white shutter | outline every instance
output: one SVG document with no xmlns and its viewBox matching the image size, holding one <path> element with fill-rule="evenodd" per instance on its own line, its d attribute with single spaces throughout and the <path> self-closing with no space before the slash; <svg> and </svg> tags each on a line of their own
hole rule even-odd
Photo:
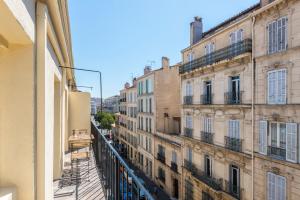
<svg viewBox="0 0 300 200">
<path fill-rule="evenodd" d="M 267 191 L 268 189 L 267 193 L 268 197 L 266 198 L 269 200 L 277 200 L 275 199 L 276 197 L 276 183 L 275 185 L 276 181 L 276 175 L 272 173 L 268 172 L 268 182 L 267 186 L 268 184 Z"/>
<path fill-rule="evenodd" d="M 243 40 L 243 30 L 241 29 L 237 31 L 237 41 L 235 42 L 239 42 Z"/>
<path fill-rule="evenodd" d="M 277 71 L 277 98 L 276 103 L 285 104 L 286 102 L 286 70 L 279 70 L 281 71 Z"/>
<path fill-rule="evenodd" d="M 287 123 L 286 126 L 286 160 L 293 162 L 297 162 L 297 124 L 295 123 Z"/>
<path fill-rule="evenodd" d="M 271 48 L 272 50 L 272 33 L 271 35 L 272 31 L 272 26 L 270 23 L 267 27 L 267 31 L 268 35 L 267 33 L 268 37 L 268 54 L 271 54 L 272 52 Z"/>
<path fill-rule="evenodd" d="M 272 40 L 273 49 L 272 47 L 272 52 L 276 52 L 278 47 L 278 43 L 277 36 L 278 32 L 277 27 L 277 22 L 275 22 L 277 21 L 273 22 L 272 27 L 272 39 L 273 41 Z"/>
<path fill-rule="evenodd" d="M 281 51 L 283 46 L 282 43 L 283 42 L 282 39 L 282 31 L 283 33 L 282 28 L 282 19 L 279 19 L 277 22 L 277 35 L 278 47 L 278 51 Z"/>
<path fill-rule="evenodd" d="M 274 104 L 276 101 L 275 96 L 276 98 L 275 90 L 276 92 L 276 87 L 275 89 L 276 83 L 276 73 L 272 71 L 268 73 L 268 103 L 270 104 Z"/>
<path fill-rule="evenodd" d="M 260 121 L 259 124 L 259 152 L 262 154 L 266 155 L 267 153 L 267 121 Z"/>
<path fill-rule="evenodd" d="M 285 177 L 279 176 L 277 174 L 276 179 L 276 200 L 286 200 L 286 181 Z"/>
</svg>

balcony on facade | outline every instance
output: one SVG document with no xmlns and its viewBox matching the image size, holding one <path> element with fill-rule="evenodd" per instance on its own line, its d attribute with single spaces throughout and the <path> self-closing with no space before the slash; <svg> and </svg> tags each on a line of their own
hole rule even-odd
<svg viewBox="0 0 300 200">
<path fill-rule="evenodd" d="M 213 144 L 213 139 L 214 133 L 203 131 L 201 131 L 201 141 L 205 142 L 206 143 Z"/>
<path fill-rule="evenodd" d="M 165 164 L 166 163 L 166 159 L 164 155 L 161 153 L 157 153 L 157 161 L 158 159 L 161 163 Z"/>
<path fill-rule="evenodd" d="M 183 102 L 184 100 L 183 104 L 184 102 L 184 105 L 192 105 L 193 103 L 193 96 L 184 96 Z"/>
<path fill-rule="evenodd" d="M 201 57 L 190 62 L 184 64 L 180 67 L 179 71 L 181 74 L 195 70 L 205 66 L 215 64 L 221 61 L 223 61 L 234 58 L 235 57 L 241 55 L 245 53 L 251 53 L 252 51 L 252 40 L 250 39 L 246 39 L 244 40 L 239 42 L 228 46 L 224 48 L 215 51 L 207 55 Z"/>
<path fill-rule="evenodd" d="M 178 167 L 177 163 L 176 163 L 172 161 L 171 164 L 171 170 L 175 171 L 173 172 L 178 172 Z"/>
<path fill-rule="evenodd" d="M 212 104 L 213 98 L 213 94 L 208 95 L 206 94 L 202 95 L 200 97 L 200 103 L 204 105 L 208 105 Z"/>
<path fill-rule="evenodd" d="M 240 91 L 236 91 L 238 92 L 228 92 L 224 93 L 224 95 L 225 103 L 229 105 L 240 104 L 242 104 L 242 93 L 244 92 Z"/>
<path fill-rule="evenodd" d="M 192 162 L 185 159 L 184 162 L 184 167 L 196 178 L 200 181 L 204 183 L 215 190 L 216 191 L 221 191 L 222 189 L 222 179 L 217 179 L 213 177 L 209 176 L 204 172 L 198 169 Z"/>
<path fill-rule="evenodd" d="M 278 147 L 270 146 L 268 146 L 268 156 L 269 156 L 276 159 L 282 160 L 286 160 L 286 149 Z"/>
<path fill-rule="evenodd" d="M 241 190 L 240 186 L 238 186 L 234 184 L 229 181 L 225 180 L 225 184 L 224 191 L 230 195 L 236 198 L 237 199 L 242 199 L 241 194 Z"/>
<path fill-rule="evenodd" d="M 126 102 L 126 97 L 122 97 L 124 98 L 120 98 L 119 102 L 120 100 L 120 104 L 122 102 Z"/>
<path fill-rule="evenodd" d="M 193 138 L 193 129 L 191 128 L 184 128 L 184 136 L 191 138 Z"/>
<path fill-rule="evenodd" d="M 236 138 L 226 136 L 224 137 L 225 143 L 225 148 L 235 151 L 240 152 L 242 152 L 242 139 Z"/>
</svg>

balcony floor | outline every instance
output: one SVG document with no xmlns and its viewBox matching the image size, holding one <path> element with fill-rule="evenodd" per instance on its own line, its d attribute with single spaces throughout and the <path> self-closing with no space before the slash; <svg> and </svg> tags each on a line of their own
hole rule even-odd
<svg viewBox="0 0 300 200">
<path fill-rule="evenodd" d="M 65 167 L 62 178 L 60 180 L 54 181 L 53 185 L 54 187 L 54 200 L 87 200 L 94 199 L 105 200 L 104 191 L 103 191 L 99 175 L 98 174 L 95 162 L 93 151 L 91 151 L 90 166 L 89 165 L 90 170 L 89 179 L 88 181 L 88 175 L 87 171 L 88 167 L 88 161 L 86 160 L 78 161 L 77 163 L 73 163 L 73 171 L 77 171 L 76 172 L 71 179 L 70 177 L 71 168 L 70 159 L 70 153 L 66 154 L 66 158 Z"/>
</svg>

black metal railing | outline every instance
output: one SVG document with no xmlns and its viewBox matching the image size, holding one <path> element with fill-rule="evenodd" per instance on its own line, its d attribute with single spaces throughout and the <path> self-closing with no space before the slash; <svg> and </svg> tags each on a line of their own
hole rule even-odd
<svg viewBox="0 0 300 200">
<path fill-rule="evenodd" d="M 173 162 L 171 162 L 171 170 L 175 171 L 173 172 L 178 172 L 178 167 L 177 163 Z"/>
<path fill-rule="evenodd" d="M 229 194 L 237 199 L 242 199 L 241 196 L 241 190 L 240 186 L 236 185 L 235 185 L 229 181 L 225 180 L 225 189 L 224 187 L 225 192 Z"/>
<path fill-rule="evenodd" d="M 214 134 L 210 132 L 202 131 L 201 132 L 201 141 L 205 142 L 206 143 L 213 144 L 213 138 Z"/>
<path fill-rule="evenodd" d="M 239 152 L 242 152 L 242 139 L 235 138 L 226 136 L 224 137 L 225 139 L 225 147 L 231 150 Z"/>
<path fill-rule="evenodd" d="M 200 99 L 200 103 L 205 105 L 209 105 L 212 104 L 213 96 L 213 94 L 208 95 L 206 94 L 202 95 L 201 95 Z"/>
<path fill-rule="evenodd" d="M 193 96 L 184 96 L 184 104 L 187 105 L 192 105 L 193 103 Z"/>
<path fill-rule="evenodd" d="M 252 52 L 252 39 L 246 39 L 242 41 L 228 46 L 224 48 L 217 50 L 207 55 L 201 57 L 190 62 L 183 64 L 179 69 L 179 73 L 184 73 L 189 72 L 198 68 L 205 67 L 203 66 L 214 64 L 223 60 L 230 59 L 231 59 L 237 56 L 245 53 Z"/>
<path fill-rule="evenodd" d="M 157 160 L 159 160 L 161 162 L 165 164 L 165 160 L 166 160 L 164 155 L 161 153 L 157 153 Z"/>
<path fill-rule="evenodd" d="M 92 121 L 91 124 L 91 132 L 94 137 L 93 144 L 93 149 L 98 170 L 103 188 L 104 194 L 104 198 L 109 200 L 120 199 L 127 199 L 138 200 L 143 199 L 150 200 L 154 200 L 153 196 L 149 192 L 144 186 L 140 179 L 135 175 L 133 170 L 129 167 L 123 159 L 115 149 L 109 142 Z"/>
<path fill-rule="evenodd" d="M 122 98 L 118 101 L 122 102 L 126 102 L 126 97 Z"/>
<path fill-rule="evenodd" d="M 193 129 L 191 128 L 184 128 L 184 136 L 188 137 L 193 138 Z"/>
<path fill-rule="evenodd" d="M 286 160 L 286 149 L 281 148 L 272 146 L 268 146 L 268 155 L 274 158 L 282 160 Z"/>
<path fill-rule="evenodd" d="M 192 162 L 185 159 L 184 162 L 184 167 L 189 171 L 190 171 L 193 176 L 210 187 L 217 191 L 223 190 L 222 189 L 222 179 L 217 179 L 213 177 L 209 176 L 204 172 L 198 169 Z"/>
<path fill-rule="evenodd" d="M 241 104 L 242 102 L 242 93 L 244 92 L 240 91 L 236 91 L 238 92 L 228 92 L 224 93 L 225 103 L 228 104 Z"/>
</svg>

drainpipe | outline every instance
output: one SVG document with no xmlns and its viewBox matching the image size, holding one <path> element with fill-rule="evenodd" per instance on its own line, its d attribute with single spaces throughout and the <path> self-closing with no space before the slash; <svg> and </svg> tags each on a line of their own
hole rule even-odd
<svg viewBox="0 0 300 200">
<path fill-rule="evenodd" d="M 251 199 L 253 200 L 254 198 L 254 138 L 255 140 L 254 133 L 254 122 L 255 118 L 254 113 L 255 93 L 255 57 L 254 59 L 255 47 L 254 41 L 255 37 L 254 32 L 254 27 L 256 19 L 254 15 L 252 18 L 252 56 L 251 60 L 252 68 L 252 78 L 251 91 L 252 89 L 251 96 L 251 114 L 252 116 L 251 125 L 252 141 L 251 139 L 252 147 L 251 157 L 252 159 L 252 178 L 251 176 L 252 188 Z"/>
</svg>

